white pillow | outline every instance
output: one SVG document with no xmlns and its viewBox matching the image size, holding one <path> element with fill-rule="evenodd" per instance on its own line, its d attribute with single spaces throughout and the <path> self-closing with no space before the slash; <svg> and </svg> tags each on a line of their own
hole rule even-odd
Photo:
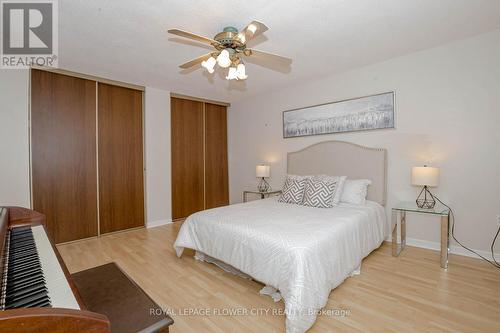
<svg viewBox="0 0 500 333">
<path fill-rule="evenodd" d="M 323 181 L 324 182 L 332 182 L 336 183 L 335 193 L 332 202 L 333 205 L 337 205 L 340 201 L 344 185 L 345 182 L 347 177 L 345 176 L 334 176 L 322 175 L 318 175 L 313 177 L 314 179 Z"/>
<path fill-rule="evenodd" d="M 347 179 L 344 183 L 343 189 L 340 200 L 341 202 L 353 204 L 358 205 L 365 205 L 366 201 L 368 186 L 372 183 L 371 180 L 365 179 L 361 179 L 353 180 Z"/>
</svg>

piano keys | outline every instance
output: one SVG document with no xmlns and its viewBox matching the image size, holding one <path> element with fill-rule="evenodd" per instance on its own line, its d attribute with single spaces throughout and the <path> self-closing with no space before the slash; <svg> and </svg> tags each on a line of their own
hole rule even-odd
<svg viewBox="0 0 500 333">
<path fill-rule="evenodd" d="M 87 311 L 57 250 L 48 239 L 44 223 L 45 217 L 41 214 L 28 209 L 17 207 L 0 207 L 0 249 L 1 253 L 0 268 L 0 332 L 48 332 L 59 331 L 108 333 L 110 329 L 109 320 L 103 315 Z"/>
<path fill-rule="evenodd" d="M 9 230 L 7 235 L 8 239 L 6 242 L 8 246 L 6 262 L 4 266 L 4 278 L 2 282 L 2 291 L 0 299 L 0 304 L 1 310 L 28 307 L 46 307 L 51 305 L 45 279 L 32 230 L 30 226 L 26 226 Z"/>
<path fill-rule="evenodd" d="M 34 237 L 40 257 L 41 265 L 46 281 L 49 296 L 51 300 L 51 306 L 59 308 L 80 309 L 80 308 L 63 271 L 45 231 L 43 226 L 36 226 L 32 228 Z"/>
</svg>

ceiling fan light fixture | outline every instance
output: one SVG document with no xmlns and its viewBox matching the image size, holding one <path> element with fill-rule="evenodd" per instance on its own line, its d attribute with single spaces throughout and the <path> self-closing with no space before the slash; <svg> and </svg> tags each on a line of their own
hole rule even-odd
<svg viewBox="0 0 500 333">
<path fill-rule="evenodd" d="M 237 79 L 242 80 L 243 80 L 247 79 L 248 75 L 246 75 L 245 66 L 243 63 L 239 63 L 241 64 L 238 64 L 236 69 L 237 73 Z"/>
<path fill-rule="evenodd" d="M 223 50 L 222 50 L 217 58 L 217 63 L 220 67 L 225 68 L 229 67 L 231 65 L 231 61 L 229 51 L 225 49 Z"/>
<path fill-rule="evenodd" d="M 253 20 L 240 31 L 234 27 L 225 27 L 222 32 L 217 33 L 213 38 L 209 38 L 186 31 L 178 29 L 169 29 L 168 33 L 200 42 L 210 45 L 216 50 L 209 52 L 178 66 L 183 69 L 187 69 L 200 64 L 204 68 L 210 73 L 214 73 L 216 64 L 222 68 L 228 68 L 226 80 L 244 80 L 248 78 L 245 66 L 240 57 L 252 57 L 282 62 L 283 65 L 290 66 L 292 59 L 271 53 L 247 48 L 247 42 L 261 35 L 269 29 L 266 25 L 259 21 Z"/>
<path fill-rule="evenodd" d="M 216 63 L 216 59 L 212 56 L 210 58 L 205 61 L 204 60 L 201 64 L 202 68 L 203 66 L 210 74 L 214 73 L 214 68 Z"/>
</svg>

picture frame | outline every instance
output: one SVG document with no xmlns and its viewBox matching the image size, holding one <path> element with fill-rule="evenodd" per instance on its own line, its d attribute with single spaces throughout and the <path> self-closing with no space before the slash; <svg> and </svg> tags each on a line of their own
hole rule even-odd
<svg viewBox="0 0 500 333">
<path fill-rule="evenodd" d="M 332 134 L 360 131 L 364 131 L 395 128 L 395 91 L 386 92 L 310 106 L 284 111 L 282 116 L 283 134 L 283 139 L 298 137 Z"/>
</svg>

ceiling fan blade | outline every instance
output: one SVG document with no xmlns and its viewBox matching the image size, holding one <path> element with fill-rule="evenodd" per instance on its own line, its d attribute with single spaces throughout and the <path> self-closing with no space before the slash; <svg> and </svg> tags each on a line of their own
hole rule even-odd
<svg viewBox="0 0 500 333">
<path fill-rule="evenodd" d="M 266 52 L 252 49 L 246 49 L 245 52 L 245 56 L 250 56 L 252 57 L 275 61 L 276 62 L 280 62 L 286 65 L 291 65 L 291 64 L 293 60 L 290 58 L 285 57 L 278 55 Z"/>
<path fill-rule="evenodd" d="M 186 69 L 196 65 L 208 59 L 212 56 L 212 52 L 211 52 L 198 57 L 194 59 L 179 66 L 181 68 Z"/>
<path fill-rule="evenodd" d="M 251 21 L 243 30 L 242 28 L 241 34 L 244 34 L 245 38 L 246 42 L 247 41 L 259 35 L 268 30 L 268 27 L 264 24 L 260 22 L 256 21 Z"/>
<path fill-rule="evenodd" d="M 192 39 L 200 42 L 209 44 L 213 45 L 215 44 L 219 44 L 218 42 L 210 38 L 205 37 L 198 35 L 185 31 L 177 29 L 171 29 L 167 31 L 169 32 L 168 33 L 172 34 L 186 38 Z"/>
</svg>

